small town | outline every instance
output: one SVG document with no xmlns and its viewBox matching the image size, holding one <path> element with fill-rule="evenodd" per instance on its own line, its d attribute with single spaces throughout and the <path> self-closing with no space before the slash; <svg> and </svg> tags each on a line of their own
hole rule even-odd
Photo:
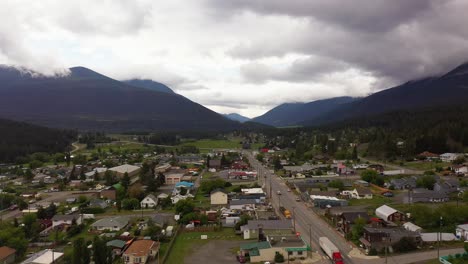
<svg viewBox="0 0 468 264">
<path fill-rule="evenodd" d="M 0 258 L 3 263 L 144 263 L 189 263 L 197 261 L 210 263 L 328 263 L 421 263 L 430 258 L 446 258 L 464 253 L 463 242 L 468 239 L 468 225 L 463 222 L 468 212 L 468 167 L 464 153 L 435 154 L 426 151 L 417 155 L 412 163 L 435 168 L 425 171 L 353 157 L 349 159 L 335 160 L 326 155 L 318 155 L 300 165 L 289 161 L 290 149 L 256 147 L 262 144 L 225 139 L 212 141 L 204 145 L 239 145 L 231 148 L 198 148 L 196 142 L 173 148 L 166 148 L 139 143 L 135 138 L 129 141 L 116 141 L 94 145 L 76 143 L 76 149 L 67 156 L 60 157 L 38 152 L 30 156 L 29 166 L 1 165 L 2 226 Z"/>
<path fill-rule="evenodd" d="M 0 0 L 0 264 L 425 264 L 468 264 L 468 29 L 467 24 L 468 0 L 353 0 L 230 0 L 113 1 L 79 0 Z"/>
</svg>

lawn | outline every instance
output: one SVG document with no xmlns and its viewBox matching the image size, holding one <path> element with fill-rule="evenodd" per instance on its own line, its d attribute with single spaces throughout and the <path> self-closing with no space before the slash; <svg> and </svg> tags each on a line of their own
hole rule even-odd
<svg viewBox="0 0 468 264">
<path fill-rule="evenodd" d="M 199 247 L 207 243 L 211 240 L 243 240 L 240 236 L 235 235 L 234 229 L 230 228 L 224 228 L 220 231 L 216 232 L 195 232 L 185 233 L 181 232 L 177 237 L 171 250 L 171 252 L 165 262 L 167 264 L 177 264 L 184 263 L 184 258 L 190 254 L 195 251 L 194 247 Z M 201 235 L 207 235 L 208 239 L 204 240 L 201 239 Z"/>
<path fill-rule="evenodd" d="M 178 146 L 182 146 L 186 145 L 190 146 L 194 146 L 200 149 L 234 149 L 239 148 L 242 146 L 240 145 L 241 139 L 237 139 L 221 140 L 205 139 L 194 141 L 186 141 L 180 145 Z"/>
<path fill-rule="evenodd" d="M 349 200 L 349 206 L 366 206 L 376 208 L 384 204 L 390 204 L 393 202 L 391 198 L 389 198 L 379 195 L 375 195 L 374 194 L 373 199 L 353 199 Z"/>
<path fill-rule="evenodd" d="M 441 167 L 445 168 L 451 165 L 450 163 L 444 162 L 439 162 L 419 161 L 413 161 L 411 162 L 405 162 L 403 165 L 403 167 L 407 167 L 407 168 L 425 171 L 427 171 L 433 170 L 437 167 Z"/>
</svg>

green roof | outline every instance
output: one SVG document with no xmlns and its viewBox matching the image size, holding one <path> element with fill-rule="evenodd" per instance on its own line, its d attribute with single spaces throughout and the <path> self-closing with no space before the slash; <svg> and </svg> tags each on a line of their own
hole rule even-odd
<svg viewBox="0 0 468 264">
<path fill-rule="evenodd" d="M 123 248 L 125 246 L 126 242 L 121 240 L 112 240 L 108 242 L 107 241 L 106 246 L 109 246 L 119 248 Z"/>
<path fill-rule="evenodd" d="M 261 242 L 257 242 L 245 244 L 241 245 L 240 248 L 242 250 L 257 250 L 271 248 L 271 246 L 269 242 L 267 241 L 263 241 Z"/>
<path fill-rule="evenodd" d="M 306 247 L 302 247 L 290 248 L 285 248 L 285 250 L 289 252 L 298 251 L 306 251 L 310 248 L 307 246 Z"/>
</svg>

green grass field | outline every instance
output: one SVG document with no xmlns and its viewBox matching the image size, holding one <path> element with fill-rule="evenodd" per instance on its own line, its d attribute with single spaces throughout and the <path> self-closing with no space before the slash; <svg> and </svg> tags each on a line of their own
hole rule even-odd
<svg viewBox="0 0 468 264">
<path fill-rule="evenodd" d="M 178 235 L 171 250 L 171 252 L 165 262 L 167 264 L 177 264 L 184 263 L 184 258 L 194 252 L 194 247 L 199 247 L 213 240 L 243 240 L 240 236 L 235 235 L 233 228 L 224 228 L 220 231 L 216 232 L 201 232 L 181 233 Z M 201 235 L 207 235 L 209 239 L 205 240 L 201 239 Z"/>
<path fill-rule="evenodd" d="M 221 140 L 205 139 L 194 141 L 187 141 L 183 142 L 180 146 L 188 145 L 198 147 L 196 148 L 205 149 L 230 149 L 241 148 L 241 143 L 240 145 L 241 139 L 237 139 Z"/>
</svg>

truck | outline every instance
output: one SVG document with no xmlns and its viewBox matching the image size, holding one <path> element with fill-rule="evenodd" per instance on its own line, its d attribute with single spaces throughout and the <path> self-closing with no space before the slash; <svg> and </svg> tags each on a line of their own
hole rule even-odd
<svg viewBox="0 0 468 264">
<path fill-rule="evenodd" d="M 290 211 L 283 207 L 280 207 L 280 210 L 283 215 L 288 219 L 291 219 L 291 215 Z"/>
<path fill-rule="evenodd" d="M 340 252 L 336 246 L 326 237 L 320 237 L 319 240 L 319 244 L 321 248 L 332 261 L 332 263 L 337 264 L 342 264 L 344 263 Z"/>
</svg>

